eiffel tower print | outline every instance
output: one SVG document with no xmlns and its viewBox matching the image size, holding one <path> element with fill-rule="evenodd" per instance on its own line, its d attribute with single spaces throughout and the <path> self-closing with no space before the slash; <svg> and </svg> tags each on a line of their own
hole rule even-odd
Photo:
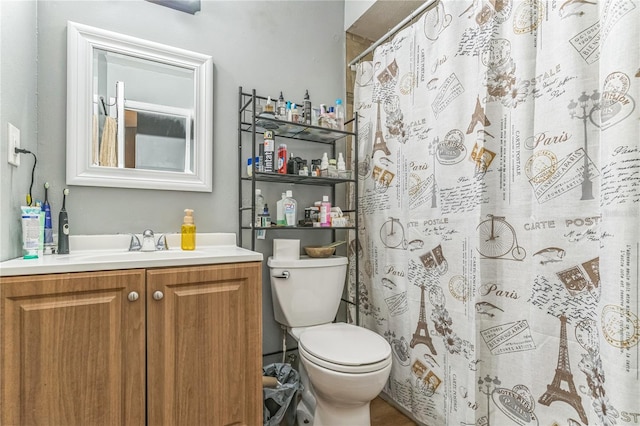
<svg viewBox="0 0 640 426">
<path fill-rule="evenodd" d="M 381 150 L 387 155 L 391 154 L 388 148 L 384 139 L 381 127 L 380 112 L 380 101 L 377 101 L 377 119 L 376 130 L 373 149 L 371 158 L 373 158 L 374 154 L 377 150 Z"/>
<path fill-rule="evenodd" d="M 475 128 L 476 124 L 480 123 L 484 126 L 488 126 L 491 124 L 487 117 L 486 117 L 484 109 L 481 105 L 479 101 L 479 97 L 477 97 L 475 108 L 472 117 L 466 133 L 471 134 Z"/>
<path fill-rule="evenodd" d="M 429 332 L 426 320 L 425 305 L 425 292 L 426 286 L 421 284 L 421 298 L 419 318 L 416 330 L 414 334 L 410 343 L 410 347 L 413 348 L 418 344 L 425 344 L 430 350 L 433 355 L 437 355 L 436 349 L 434 348 Z"/>
<path fill-rule="evenodd" d="M 555 375 L 551 384 L 547 385 L 547 390 L 540 398 L 538 402 L 544 405 L 549 406 L 552 402 L 559 401 L 564 402 L 572 406 L 577 412 L 582 422 L 588 426 L 588 420 L 585 412 L 581 404 L 581 398 L 577 393 L 570 367 L 569 355 L 567 343 L 567 338 L 566 325 L 567 319 L 565 315 L 560 315 L 561 327 L 559 353 L 557 366 Z M 561 382 L 565 382 L 569 390 L 561 389 Z"/>
</svg>

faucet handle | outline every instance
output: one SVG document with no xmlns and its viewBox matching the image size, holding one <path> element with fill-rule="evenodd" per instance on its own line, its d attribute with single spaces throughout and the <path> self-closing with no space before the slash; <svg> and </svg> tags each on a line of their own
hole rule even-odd
<svg viewBox="0 0 640 426">
<path fill-rule="evenodd" d="M 156 248 L 156 250 L 167 250 L 169 249 L 165 234 L 161 234 L 157 241 Z"/>
<path fill-rule="evenodd" d="M 142 247 L 139 239 L 135 234 L 131 233 L 130 235 L 131 235 L 130 245 L 128 250 L 131 251 L 140 251 L 141 247 Z"/>
</svg>

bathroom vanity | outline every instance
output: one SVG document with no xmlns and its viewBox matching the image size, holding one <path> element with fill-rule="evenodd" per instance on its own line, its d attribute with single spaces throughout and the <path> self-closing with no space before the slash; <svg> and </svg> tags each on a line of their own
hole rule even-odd
<svg viewBox="0 0 640 426">
<path fill-rule="evenodd" d="M 59 259 L 71 272 L 62 272 L 54 256 L 47 256 L 28 267 L 30 274 L 21 274 L 20 258 L 0 264 L 0 304 L 1 368 L 0 411 L 2 424 L 128 425 L 197 424 L 218 425 L 239 424 L 254 425 L 262 423 L 262 394 L 261 255 L 235 246 L 235 234 L 223 240 L 224 244 L 198 248 L 191 256 L 179 250 L 145 253 L 129 253 L 115 250 L 75 251 L 66 259 Z"/>
</svg>

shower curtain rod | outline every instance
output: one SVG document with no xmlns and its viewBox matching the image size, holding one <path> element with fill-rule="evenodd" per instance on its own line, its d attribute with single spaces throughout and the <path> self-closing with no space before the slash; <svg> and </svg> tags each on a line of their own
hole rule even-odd
<svg viewBox="0 0 640 426">
<path fill-rule="evenodd" d="M 377 47 L 384 41 L 400 29 L 409 22 L 415 17 L 421 13 L 427 8 L 435 3 L 440 0 L 427 0 L 424 4 L 419 7 L 403 20 L 384 35 L 380 38 L 368 48 L 351 61 L 348 65 L 354 70 L 354 65 L 361 59 Z"/>
</svg>

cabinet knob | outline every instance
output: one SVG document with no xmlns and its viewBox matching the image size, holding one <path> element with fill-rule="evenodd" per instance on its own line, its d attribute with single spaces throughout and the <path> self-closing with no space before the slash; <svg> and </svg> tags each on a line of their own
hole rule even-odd
<svg viewBox="0 0 640 426">
<path fill-rule="evenodd" d="M 153 294 L 153 299 L 157 300 L 161 300 L 164 296 L 163 292 L 159 291 L 155 291 Z"/>
<path fill-rule="evenodd" d="M 133 302 L 139 299 L 139 294 L 135 291 L 133 291 L 128 294 L 128 300 L 131 302 Z"/>
</svg>

